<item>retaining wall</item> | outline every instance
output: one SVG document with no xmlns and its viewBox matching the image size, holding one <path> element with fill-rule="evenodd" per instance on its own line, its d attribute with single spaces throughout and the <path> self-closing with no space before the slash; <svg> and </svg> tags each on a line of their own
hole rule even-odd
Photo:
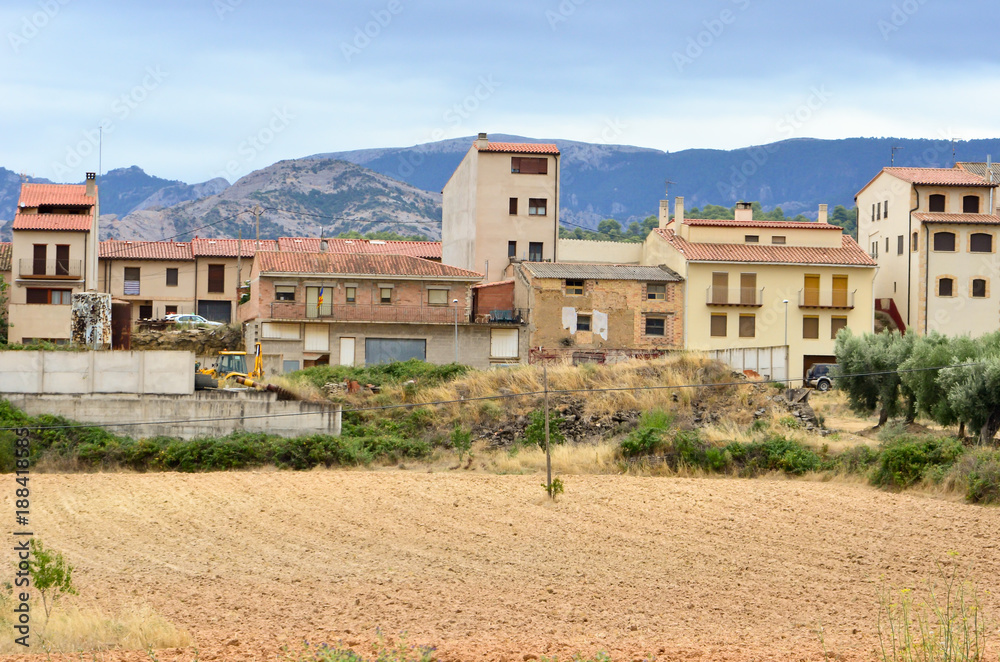
<svg viewBox="0 0 1000 662">
<path fill-rule="evenodd" d="M 194 392 L 194 353 L 187 351 L 87 351 L 81 352 L 59 351 L 2 351 L 0 355 L 0 394 L 108 394 L 117 393 L 186 395 Z"/>
</svg>

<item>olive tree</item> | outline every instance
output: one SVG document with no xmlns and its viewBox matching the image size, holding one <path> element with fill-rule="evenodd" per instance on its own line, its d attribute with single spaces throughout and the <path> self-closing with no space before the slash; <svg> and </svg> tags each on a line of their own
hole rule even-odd
<svg viewBox="0 0 1000 662">
<path fill-rule="evenodd" d="M 846 392 L 849 405 L 854 412 L 863 415 L 879 414 L 878 427 L 884 426 L 889 419 L 905 415 L 911 422 L 915 414 L 913 393 L 903 382 L 898 371 L 910 355 L 914 343 L 912 335 L 902 335 L 894 330 L 890 333 L 855 335 L 846 329 L 839 333 L 836 342 L 836 353 L 839 370 L 837 381 L 838 388 Z"/>
</svg>

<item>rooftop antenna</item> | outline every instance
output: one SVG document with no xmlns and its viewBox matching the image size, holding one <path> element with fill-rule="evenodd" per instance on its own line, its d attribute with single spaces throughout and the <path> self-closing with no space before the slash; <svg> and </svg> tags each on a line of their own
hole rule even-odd
<svg viewBox="0 0 1000 662">
<path fill-rule="evenodd" d="M 902 146 L 895 146 L 891 147 L 891 157 L 890 166 L 892 167 L 894 164 L 894 159 L 895 153 L 896 151 L 904 149 L 904 147 Z"/>
<path fill-rule="evenodd" d="M 666 178 L 665 183 L 665 198 L 669 200 L 669 186 L 672 184 L 677 184 L 677 182 L 672 181 Z"/>
<path fill-rule="evenodd" d="M 952 138 L 951 141 L 952 145 L 953 159 L 953 166 L 954 168 L 957 162 L 956 155 L 956 140 L 958 139 Z"/>
<path fill-rule="evenodd" d="M 27 173 L 22 171 L 20 174 L 20 178 L 22 183 L 28 182 L 27 181 L 28 177 Z"/>
</svg>

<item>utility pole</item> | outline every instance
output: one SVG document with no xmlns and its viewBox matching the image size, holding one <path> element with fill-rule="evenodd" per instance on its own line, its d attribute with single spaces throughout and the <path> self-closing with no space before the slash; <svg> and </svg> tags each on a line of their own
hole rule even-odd
<svg viewBox="0 0 1000 662">
<path fill-rule="evenodd" d="M 237 214 L 238 233 L 237 256 L 237 302 L 241 298 L 242 276 L 241 264 L 242 252 L 242 227 Z"/>
<path fill-rule="evenodd" d="M 891 154 L 890 167 L 894 166 L 894 160 L 895 152 L 904 149 L 904 147 L 900 146 L 895 146 L 891 147 Z"/>
<path fill-rule="evenodd" d="M 549 393 L 547 377 L 547 366 L 543 364 L 544 407 L 544 426 L 547 481 L 546 479 L 547 490 L 550 496 L 553 497 L 552 486 L 550 443 L 550 437 L 549 400 Z"/>
</svg>

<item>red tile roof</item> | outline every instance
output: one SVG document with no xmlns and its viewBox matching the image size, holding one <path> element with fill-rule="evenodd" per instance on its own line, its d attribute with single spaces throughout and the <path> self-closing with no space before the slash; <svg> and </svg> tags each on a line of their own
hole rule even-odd
<svg viewBox="0 0 1000 662">
<path fill-rule="evenodd" d="M 889 167 L 882 170 L 912 184 L 950 186 L 981 186 L 985 187 L 992 186 L 984 178 L 961 168 L 917 168 Z"/>
<path fill-rule="evenodd" d="M 560 154 L 558 146 L 554 144 L 532 143 L 516 143 L 492 142 L 481 148 L 477 143 L 473 143 L 479 151 L 495 152 L 518 153 L 531 153 L 556 155 Z"/>
<path fill-rule="evenodd" d="M 188 261 L 194 260 L 189 242 L 172 242 L 107 240 L 100 243 L 99 252 L 99 259 L 127 259 Z"/>
<path fill-rule="evenodd" d="M 654 231 L 680 252 L 688 261 L 703 262 L 729 262 L 775 264 L 853 266 L 873 267 L 877 264 L 852 238 L 846 235 L 842 236 L 842 244 L 840 248 L 786 246 L 746 244 L 714 244 L 689 242 L 674 234 L 673 229 L 658 229 Z"/>
<path fill-rule="evenodd" d="M 515 282 L 514 279 L 505 279 L 507 280 L 498 281 L 487 283 L 483 283 L 473 286 L 472 290 L 473 289 L 479 289 L 493 287 L 506 286 L 510 286 Z"/>
<path fill-rule="evenodd" d="M 86 185 L 66 184 L 46 184 L 22 183 L 18 207 L 36 207 L 42 205 L 75 206 L 92 206 L 96 204 L 96 197 L 86 197 Z"/>
<path fill-rule="evenodd" d="M 843 231 L 840 227 L 828 223 L 808 222 L 769 221 L 755 220 L 748 221 L 701 219 L 684 219 L 683 224 L 691 226 L 702 226 L 746 228 L 804 229 L 815 230 L 828 230 Z"/>
<path fill-rule="evenodd" d="M 63 231 L 80 231 L 85 232 L 90 231 L 94 220 L 91 214 L 72 215 L 66 214 L 34 214 L 16 213 L 11 230 L 40 230 Z"/>
<path fill-rule="evenodd" d="M 12 242 L 0 242 L 0 272 L 11 271 L 12 269 Z"/>
<path fill-rule="evenodd" d="M 442 242 L 400 241 L 334 238 L 327 239 L 328 245 L 327 252 L 334 253 L 357 253 L 409 255 L 415 257 L 440 260 L 442 256 Z M 320 252 L 320 239 L 308 237 L 280 237 L 278 241 L 278 250 L 286 252 Z"/>
<path fill-rule="evenodd" d="M 1000 225 L 1000 216 L 995 215 L 983 214 L 949 213 L 933 213 L 914 213 L 913 217 L 924 222 L 935 223 L 970 224 L 995 225 Z"/>
<path fill-rule="evenodd" d="M 253 239 L 242 239 L 242 245 L 238 247 L 239 240 L 235 239 L 194 238 L 191 242 L 192 256 L 197 257 L 237 257 L 239 250 L 241 257 L 253 257 L 256 250 L 257 242 Z M 273 251 L 278 250 L 277 242 L 273 240 L 260 240 L 260 251 Z"/>
<path fill-rule="evenodd" d="M 473 281 L 482 280 L 482 274 L 411 256 L 396 255 L 331 253 L 283 252 L 258 252 L 256 268 L 263 273 L 332 274 L 366 276 L 414 276 L 432 278 L 455 278 Z"/>
</svg>

